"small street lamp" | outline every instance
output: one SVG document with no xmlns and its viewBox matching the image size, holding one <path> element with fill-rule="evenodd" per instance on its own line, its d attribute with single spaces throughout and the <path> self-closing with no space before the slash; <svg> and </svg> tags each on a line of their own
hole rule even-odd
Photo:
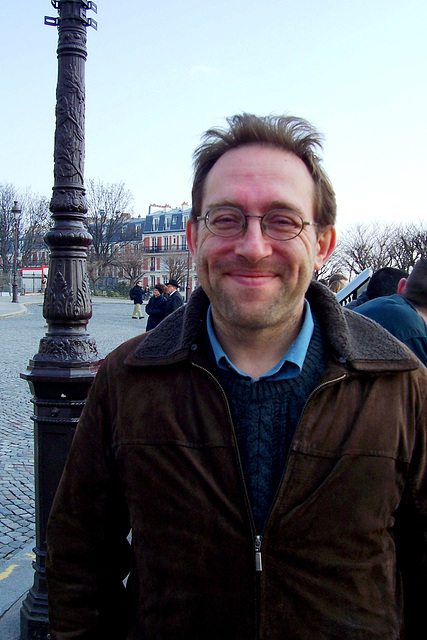
<svg viewBox="0 0 427 640">
<path fill-rule="evenodd" d="M 18 202 L 14 200 L 14 206 L 11 212 L 13 215 L 15 224 L 14 229 L 14 245 L 13 268 L 12 300 L 13 303 L 18 303 L 18 295 L 17 272 L 18 248 L 18 229 L 21 212 L 21 210 L 18 206 Z"/>
</svg>

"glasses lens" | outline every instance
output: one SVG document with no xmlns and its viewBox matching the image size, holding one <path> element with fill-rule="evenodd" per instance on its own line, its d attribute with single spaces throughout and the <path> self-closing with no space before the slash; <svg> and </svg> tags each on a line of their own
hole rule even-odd
<svg viewBox="0 0 427 640">
<path fill-rule="evenodd" d="M 303 228 L 303 220 L 297 213 L 287 209 L 279 210 L 281 209 L 268 212 L 263 219 L 263 227 L 266 234 L 273 239 L 284 240 L 289 240 L 299 235 Z"/>
<path fill-rule="evenodd" d="M 245 218 L 243 213 L 237 209 L 226 207 L 219 207 L 209 211 L 206 217 L 206 224 L 209 230 L 214 234 L 225 237 L 231 237 L 239 234 L 245 226 Z"/>
</svg>

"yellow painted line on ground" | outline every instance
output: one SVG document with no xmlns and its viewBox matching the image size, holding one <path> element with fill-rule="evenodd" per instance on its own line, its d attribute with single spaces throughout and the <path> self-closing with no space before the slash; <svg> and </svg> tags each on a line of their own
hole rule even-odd
<svg viewBox="0 0 427 640">
<path fill-rule="evenodd" d="M 12 565 L 10 565 L 6 570 L 1 573 L 0 574 L 0 580 L 2 580 L 10 576 L 15 568 L 19 566 L 20 565 L 14 564 Z"/>
</svg>

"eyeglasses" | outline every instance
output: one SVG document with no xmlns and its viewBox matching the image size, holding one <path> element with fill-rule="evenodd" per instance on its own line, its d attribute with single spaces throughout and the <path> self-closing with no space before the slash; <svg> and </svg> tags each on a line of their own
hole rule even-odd
<svg viewBox="0 0 427 640">
<path fill-rule="evenodd" d="M 248 225 L 248 218 L 259 218 L 262 232 L 271 239 L 282 241 L 290 240 L 300 235 L 306 226 L 318 226 L 317 222 L 304 221 L 298 212 L 288 209 L 277 209 L 267 212 L 264 216 L 248 215 L 244 214 L 241 210 L 230 206 L 220 206 L 210 210 L 204 215 L 197 218 L 198 221 L 204 221 L 207 228 L 212 234 L 222 237 L 234 237 L 245 231 Z"/>
</svg>

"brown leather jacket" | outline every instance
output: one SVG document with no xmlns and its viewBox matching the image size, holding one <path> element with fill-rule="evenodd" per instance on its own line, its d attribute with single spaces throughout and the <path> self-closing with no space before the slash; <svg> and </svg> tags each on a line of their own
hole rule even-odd
<svg viewBox="0 0 427 640">
<path fill-rule="evenodd" d="M 208 300 L 199 288 L 188 303 L 147 335 L 129 341 L 110 354 L 100 368 L 79 425 L 49 523 L 47 568 L 52 639 L 107 640 L 388 640 L 425 638 L 427 627 L 427 502 L 426 403 L 427 371 L 407 349 L 369 319 L 340 307 L 326 288 L 314 282 L 306 295 L 324 330 L 330 360 L 321 381 L 308 400 L 296 432 L 280 488 L 261 540 L 254 533 L 229 408 L 221 387 L 209 370 L 202 346 Z M 130 572 L 125 593 L 121 581 Z M 126 541 L 132 531 L 132 547 Z"/>
</svg>

